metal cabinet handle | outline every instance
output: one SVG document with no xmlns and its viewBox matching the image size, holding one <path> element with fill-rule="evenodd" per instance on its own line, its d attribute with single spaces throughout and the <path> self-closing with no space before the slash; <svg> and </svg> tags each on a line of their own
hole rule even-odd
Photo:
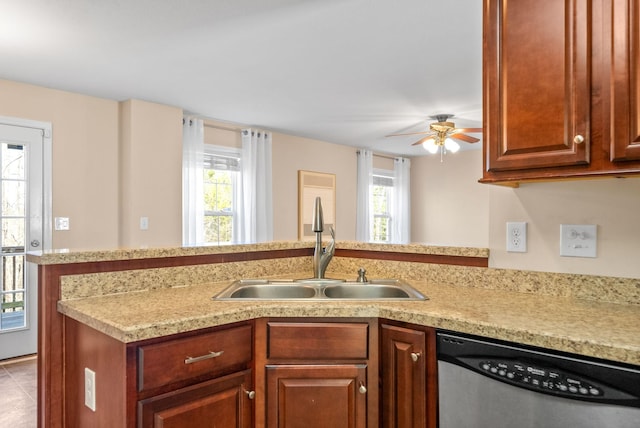
<svg viewBox="0 0 640 428">
<path fill-rule="evenodd" d="M 411 358 L 413 362 L 417 362 L 419 359 L 421 355 L 421 353 L 419 352 L 414 352 L 416 353 L 411 353 Z"/>
<path fill-rule="evenodd" d="M 365 394 L 367 393 L 367 389 L 363 382 L 360 382 L 359 391 L 361 394 Z"/>
<path fill-rule="evenodd" d="M 253 400 L 255 398 L 256 392 L 252 390 L 253 391 L 249 391 L 245 390 L 245 394 L 247 394 L 247 397 L 251 400 Z"/>
<path fill-rule="evenodd" d="M 204 360 L 215 358 L 220 356 L 225 352 L 223 351 L 217 351 L 219 352 L 210 351 L 209 353 L 198 357 L 187 357 L 184 361 L 185 364 L 190 364 Z"/>
<path fill-rule="evenodd" d="M 584 142 L 585 140 L 585 139 L 581 134 L 580 136 L 579 134 L 575 136 L 573 140 L 575 144 L 580 144 Z"/>
</svg>

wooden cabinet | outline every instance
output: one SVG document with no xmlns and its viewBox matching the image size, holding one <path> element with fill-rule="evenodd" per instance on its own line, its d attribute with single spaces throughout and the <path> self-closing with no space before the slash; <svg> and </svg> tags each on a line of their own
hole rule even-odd
<svg viewBox="0 0 640 428">
<path fill-rule="evenodd" d="M 138 384 L 138 391 L 147 391 L 174 383 L 209 375 L 213 373 L 227 373 L 248 366 L 252 359 L 252 328 L 249 324 L 232 328 L 220 329 L 188 337 L 145 344 L 137 346 Z"/>
<path fill-rule="evenodd" d="M 331 364 L 327 365 L 311 364 L 290 365 L 275 364 L 266 366 L 267 410 L 267 427 L 310 428 L 342 427 L 367 428 L 367 366 L 363 364 Z"/>
<path fill-rule="evenodd" d="M 613 0 L 607 3 L 611 7 L 604 10 L 605 22 L 609 23 L 606 41 L 611 48 L 610 57 L 604 62 L 610 65 L 611 110 L 607 122 L 611 144 L 611 161 L 639 160 L 640 156 L 640 9 L 640 0 Z"/>
<path fill-rule="evenodd" d="M 251 428 L 253 424 L 253 400 L 255 396 L 252 373 L 253 353 L 253 322 L 245 322 L 172 336 L 125 344 L 72 319 L 65 319 L 66 348 L 65 357 L 65 427 L 187 428 L 211 426 L 212 420 L 224 428 Z M 95 411 L 84 406 L 84 371 L 86 367 L 95 373 L 96 401 Z"/>
<path fill-rule="evenodd" d="M 640 173 L 640 151 L 638 99 L 638 0 L 486 0 L 484 4 L 484 61 L 483 65 L 484 167 L 482 182 L 507 184 L 522 181 L 608 176 L 626 176 Z"/>
<path fill-rule="evenodd" d="M 65 358 L 65 427 L 185 428 L 209 426 L 211 421 L 224 428 L 297 428 L 380 428 L 435 428 L 437 403 L 435 333 L 432 328 L 373 318 L 269 318 L 244 322 L 166 337 L 125 344 L 72 319 L 65 320 L 67 343 Z M 92 369 L 96 375 L 96 411 L 84 406 L 84 368 Z"/>
<path fill-rule="evenodd" d="M 249 367 L 252 361 L 253 348 L 252 325 L 242 325 L 229 328 L 218 329 L 188 337 L 137 346 L 138 390 L 152 397 L 138 400 L 138 428 L 189 428 L 199 426 L 210 426 L 215 419 L 217 425 L 226 428 L 249 428 L 253 427 L 252 414 L 253 385 L 251 370 L 244 370 L 225 376 L 219 375 Z M 191 384 L 202 379 L 210 379 L 213 375 L 217 375 L 214 379 Z M 190 385 L 177 389 L 170 385 Z M 171 389 L 168 393 L 156 394 L 164 389 Z"/>
<path fill-rule="evenodd" d="M 213 420 L 217 426 L 227 428 L 252 428 L 252 414 L 251 407 L 247 402 L 247 389 L 252 383 L 250 370 L 237 373 L 208 381 L 140 401 L 138 407 L 138 428 L 186 428 L 211 426 Z"/>
<path fill-rule="evenodd" d="M 269 319 L 256 321 L 256 379 L 265 378 L 264 389 L 256 384 L 256 426 L 313 428 L 338 427 L 362 428 L 378 426 L 378 392 L 377 319 L 331 319 L 327 320 L 311 319 Z M 262 415 L 258 409 L 264 409 Z"/>
<path fill-rule="evenodd" d="M 383 321 L 380 328 L 380 353 L 382 389 L 381 398 L 381 419 L 383 428 L 435 428 L 437 424 L 437 392 L 436 377 L 437 369 L 435 345 L 435 329 Z"/>
</svg>

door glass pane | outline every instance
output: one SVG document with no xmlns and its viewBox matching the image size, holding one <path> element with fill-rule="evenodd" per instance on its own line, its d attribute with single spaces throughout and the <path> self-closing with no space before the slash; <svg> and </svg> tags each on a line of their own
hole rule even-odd
<svg viewBox="0 0 640 428">
<path fill-rule="evenodd" d="M 2 185 L 2 216 L 19 216 L 24 217 L 25 213 L 25 181 L 7 180 L 3 180 Z"/>
<path fill-rule="evenodd" d="M 0 164 L 2 168 L 0 192 L 2 232 L 0 236 L 1 251 L 0 256 L 0 278 L 2 282 L 0 286 L 0 331 L 22 328 L 26 326 L 24 267 L 25 262 L 26 218 L 26 190 L 25 159 L 23 146 L 11 143 L 2 143 L 0 150 Z"/>
<path fill-rule="evenodd" d="M 6 251 L 13 252 L 15 247 L 24 247 L 25 242 L 25 222 L 24 218 L 2 218 L 2 245 L 3 253 L 8 252 Z"/>
<path fill-rule="evenodd" d="M 14 144 L 2 143 L 1 155 L 2 157 L 2 179 L 25 179 L 25 163 L 23 146 Z"/>
</svg>

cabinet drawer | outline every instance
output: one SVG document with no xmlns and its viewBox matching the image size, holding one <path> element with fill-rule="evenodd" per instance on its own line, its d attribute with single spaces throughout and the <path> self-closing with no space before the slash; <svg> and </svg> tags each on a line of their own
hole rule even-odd
<svg viewBox="0 0 640 428">
<path fill-rule="evenodd" d="M 368 359 L 368 337 L 369 327 L 367 323 L 338 323 L 268 322 L 268 340 L 267 357 L 271 359 L 304 360 L 343 359 Z"/>
<path fill-rule="evenodd" d="M 209 373 L 220 373 L 231 368 L 236 369 L 249 364 L 252 358 L 252 328 L 250 324 L 182 339 L 170 340 L 166 342 L 138 347 L 138 391 L 147 390 L 175 382 L 197 377 Z"/>
</svg>

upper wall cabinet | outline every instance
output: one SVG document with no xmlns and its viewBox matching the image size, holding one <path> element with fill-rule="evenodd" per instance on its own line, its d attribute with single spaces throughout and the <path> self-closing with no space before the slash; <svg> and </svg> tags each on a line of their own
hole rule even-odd
<svg viewBox="0 0 640 428">
<path fill-rule="evenodd" d="M 609 64 L 611 68 L 611 105 L 609 123 L 612 125 L 610 129 L 611 149 L 610 161 L 640 160 L 640 27 L 640 0 L 614 0 L 611 4 L 607 18 L 611 25 L 610 39 L 607 40 L 611 47 Z"/>
<path fill-rule="evenodd" d="M 483 66 L 484 122 L 484 168 L 482 182 L 516 185 L 520 181 L 545 180 L 640 173 L 638 58 L 638 0 L 485 0 L 484 5 L 484 62 Z"/>
</svg>

